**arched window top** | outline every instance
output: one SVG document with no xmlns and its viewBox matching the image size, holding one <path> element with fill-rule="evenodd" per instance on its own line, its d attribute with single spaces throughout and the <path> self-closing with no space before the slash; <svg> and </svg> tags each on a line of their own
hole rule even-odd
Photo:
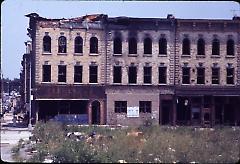
<svg viewBox="0 0 240 164">
<path fill-rule="evenodd" d="M 227 44 L 227 55 L 234 55 L 234 40 L 232 39 L 228 39 Z"/>
<path fill-rule="evenodd" d="M 201 39 L 198 39 L 197 46 L 197 55 L 205 55 L 205 42 L 203 38 L 199 38 Z"/>
<path fill-rule="evenodd" d="M 182 51 L 183 55 L 190 55 L 190 40 L 188 38 L 184 38 L 183 40 L 182 47 Z"/>
<path fill-rule="evenodd" d="M 220 55 L 220 43 L 218 39 L 216 37 L 214 40 L 213 38 L 212 45 L 212 55 Z"/>
<path fill-rule="evenodd" d="M 43 52 L 46 52 L 51 53 L 51 37 L 47 35 L 43 37 Z"/>
<path fill-rule="evenodd" d="M 115 37 L 114 39 L 114 43 L 113 47 L 114 51 L 114 54 L 122 54 L 122 39 L 119 37 Z"/>
<path fill-rule="evenodd" d="M 152 42 L 151 38 L 148 37 L 144 39 L 144 54 L 152 54 Z"/>
<path fill-rule="evenodd" d="M 74 49 L 75 51 L 73 52 L 78 53 L 82 53 L 83 51 L 83 41 L 82 37 L 78 36 L 75 38 L 75 42 Z"/>
<path fill-rule="evenodd" d="M 98 39 L 95 37 L 91 37 L 90 40 L 90 53 L 98 53 Z"/>
<path fill-rule="evenodd" d="M 129 44 L 129 54 L 137 54 L 137 39 L 134 37 L 129 38 L 129 42 L 128 40 Z"/>
<path fill-rule="evenodd" d="M 67 41 L 65 36 L 60 36 L 58 40 L 58 48 L 59 46 L 58 51 L 60 53 L 66 53 L 67 52 L 67 48 L 66 44 L 67 46 Z"/>
<path fill-rule="evenodd" d="M 160 38 L 159 41 L 159 54 L 167 54 L 167 42 L 166 38 Z"/>
</svg>

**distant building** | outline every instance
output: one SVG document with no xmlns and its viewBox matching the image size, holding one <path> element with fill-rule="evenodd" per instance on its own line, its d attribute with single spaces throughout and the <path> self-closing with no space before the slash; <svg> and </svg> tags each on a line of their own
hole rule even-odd
<svg viewBox="0 0 240 164">
<path fill-rule="evenodd" d="M 177 19 L 170 14 L 165 18 L 141 18 L 119 17 L 110 18 L 106 15 L 89 15 L 68 19 L 49 19 L 41 17 L 35 13 L 25 15 L 30 18 L 28 32 L 32 41 L 31 58 L 32 92 L 33 96 L 32 107 L 32 113 L 36 120 L 45 120 L 61 114 L 67 115 L 76 114 L 87 124 L 106 124 L 139 125 L 150 119 L 156 124 L 185 125 L 208 125 L 213 126 L 217 124 L 230 125 L 240 125 L 240 20 L 235 18 L 231 20 L 199 19 Z"/>
</svg>

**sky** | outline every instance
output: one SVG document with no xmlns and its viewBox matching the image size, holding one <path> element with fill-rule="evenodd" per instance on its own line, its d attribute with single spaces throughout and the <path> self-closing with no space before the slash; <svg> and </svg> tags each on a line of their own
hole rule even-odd
<svg viewBox="0 0 240 164">
<path fill-rule="evenodd" d="M 40 16 L 48 18 L 70 18 L 82 16 L 88 14 L 106 14 L 110 17 L 124 16 L 146 18 L 166 18 L 168 14 L 173 14 L 175 18 L 188 19 L 232 19 L 233 15 L 236 14 L 240 17 L 240 4 L 233 1 L 139 1 L 93 1 L 61 0 L 6 0 L 1 3 L 1 69 L 4 78 L 14 79 L 15 78 L 19 78 L 19 74 L 21 70 L 21 63 L 22 57 L 26 50 L 24 42 L 31 39 L 27 35 L 27 30 L 29 23 L 29 18 L 25 17 L 26 14 L 37 12 Z"/>
</svg>

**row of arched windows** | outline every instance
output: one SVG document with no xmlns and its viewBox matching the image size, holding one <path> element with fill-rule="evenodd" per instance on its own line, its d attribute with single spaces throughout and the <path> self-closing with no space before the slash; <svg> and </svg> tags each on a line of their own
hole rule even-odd
<svg viewBox="0 0 240 164">
<path fill-rule="evenodd" d="M 65 36 L 60 36 L 58 39 L 58 53 L 67 53 L 67 40 Z M 79 36 L 77 36 L 74 41 L 74 52 L 77 53 L 82 53 L 83 51 L 83 39 Z M 43 37 L 43 52 L 51 53 L 51 37 L 47 35 Z M 90 40 L 90 53 L 98 53 L 98 39 L 95 37 L 91 37 Z"/>
<path fill-rule="evenodd" d="M 185 55 L 190 55 L 190 40 L 188 38 L 184 38 L 182 44 L 182 54 Z M 197 55 L 205 55 L 205 43 L 204 39 L 200 38 L 199 40 L 198 38 L 197 45 Z M 212 44 L 212 55 L 220 55 L 220 42 L 217 38 L 213 39 Z M 229 39 L 227 42 L 227 55 L 234 55 L 234 41 L 233 39 Z"/>
</svg>

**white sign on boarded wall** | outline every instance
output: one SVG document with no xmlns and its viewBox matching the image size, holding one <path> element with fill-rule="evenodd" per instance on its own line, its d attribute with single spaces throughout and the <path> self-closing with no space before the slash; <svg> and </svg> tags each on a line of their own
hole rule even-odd
<svg viewBox="0 0 240 164">
<path fill-rule="evenodd" d="M 127 107 L 127 117 L 139 117 L 139 107 Z"/>
</svg>

